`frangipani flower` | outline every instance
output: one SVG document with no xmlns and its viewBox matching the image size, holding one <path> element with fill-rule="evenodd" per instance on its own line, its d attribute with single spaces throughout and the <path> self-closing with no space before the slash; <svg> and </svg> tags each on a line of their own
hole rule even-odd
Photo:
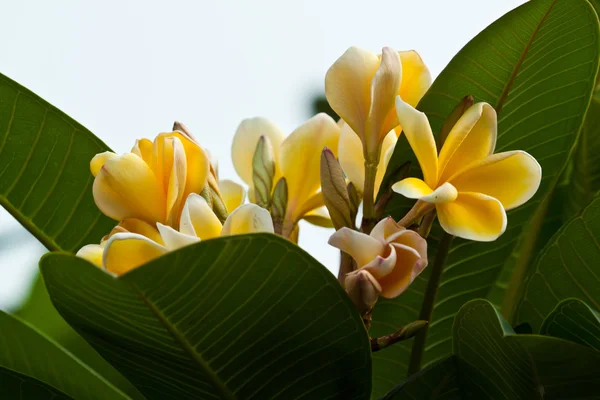
<svg viewBox="0 0 600 400">
<path fill-rule="evenodd" d="M 244 182 L 250 186 L 250 200 L 253 201 L 252 189 L 253 185 L 252 166 L 252 161 L 255 149 L 261 136 L 268 139 L 272 148 L 275 159 L 275 170 L 273 187 L 282 176 L 286 179 L 288 191 L 288 199 L 284 224 L 290 232 L 300 219 L 304 218 L 312 222 L 322 222 L 327 218 L 327 214 L 323 212 L 324 204 L 320 190 L 320 162 L 321 152 L 325 146 L 336 150 L 339 141 L 340 129 L 334 120 L 326 114 L 322 113 L 313 117 L 296 129 L 286 138 L 277 126 L 265 118 L 253 118 L 242 121 L 235 134 L 232 147 L 232 157 L 235 169 Z"/>
<path fill-rule="evenodd" d="M 90 163 L 91 172 L 95 177 L 93 188 L 94 201 L 104 214 L 118 221 L 133 218 L 145 221 L 153 225 L 158 222 L 176 226 L 185 200 L 190 193 L 199 193 L 206 184 L 210 170 L 209 159 L 201 147 L 189 136 L 181 132 L 160 133 L 153 142 L 147 139 L 138 140 L 130 153 L 119 155 L 109 152 L 102 153 L 95 156 Z"/>
<path fill-rule="evenodd" d="M 343 251 L 353 257 L 357 264 L 358 271 L 367 270 L 377 281 L 381 289 L 381 296 L 388 298 L 392 298 L 401 294 L 413 281 L 427 265 L 427 242 L 417 233 L 398 225 L 392 218 L 388 217 L 377 223 L 369 235 L 344 227 L 334 233 L 329 240 L 329 244 Z"/>
<path fill-rule="evenodd" d="M 399 94 L 411 104 L 416 106 L 431 84 L 431 77 L 427 68 L 418 54 L 414 51 L 397 52 L 388 47 L 383 48 L 381 56 L 352 46 L 329 68 L 325 80 L 325 90 L 327 99 L 332 108 L 360 138 L 365 154 L 370 161 L 379 160 L 379 148 L 385 136 L 399 124 L 394 107 L 395 97 Z M 398 134 L 402 130 L 398 127 Z"/>
<path fill-rule="evenodd" d="M 127 232 L 114 233 L 105 241 L 99 245 L 89 245 L 82 248 L 77 255 L 88 260 L 112 273 L 119 275 L 148 262 L 166 253 L 197 242 L 217 237 L 258 232 L 266 232 L 273 233 L 273 224 L 268 211 L 254 204 L 246 204 L 237 208 L 230 213 L 223 225 L 204 199 L 195 193 L 191 193 L 186 200 L 181 217 L 179 231 L 160 223 L 156 224 L 159 236 L 150 238 L 139 233 Z"/>
<path fill-rule="evenodd" d="M 442 228 L 451 235 L 478 241 L 493 241 L 506 230 L 507 219 L 505 211 L 516 207 L 526 202 L 536 193 L 541 181 L 541 166 L 532 156 L 523 151 L 511 151 L 493 154 L 497 135 L 497 116 L 495 111 L 488 103 L 478 103 L 468 108 L 449 133 L 438 156 L 432 131 L 426 116 L 405 102 L 398 96 L 396 102 L 398 118 L 422 169 L 424 179 L 408 178 L 394 184 L 392 190 L 407 197 L 420 200 L 420 204 L 428 203 L 435 207 Z"/>
<path fill-rule="evenodd" d="M 246 192 L 243 186 L 231 180 L 219 180 L 218 185 L 220 192 L 221 197 L 226 207 L 228 212 L 231 212 L 243 204 L 246 196 Z"/>
</svg>

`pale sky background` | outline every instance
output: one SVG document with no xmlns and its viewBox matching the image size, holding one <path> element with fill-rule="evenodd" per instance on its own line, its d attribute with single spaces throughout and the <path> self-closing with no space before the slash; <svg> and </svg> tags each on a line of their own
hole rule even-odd
<svg viewBox="0 0 600 400">
<path fill-rule="evenodd" d="M 417 49 L 435 77 L 462 46 L 489 24 L 525 1 L 517 0 L 403 0 L 381 1 L 340 0 L 334 1 L 301 0 L 205 1 L 5 1 L 0 2 L 0 72 L 27 87 L 83 124 L 119 153 L 129 151 L 136 138 L 153 136 L 170 129 L 175 119 L 184 122 L 205 147 L 219 160 L 220 177 L 238 180 L 230 160 L 230 143 L 237 126 L 242 119 L 255 116 L 268 117 L 288 133 L 310 117 L 311 98 L 324 90 L 324 75 L 330 65 L 349 47 L 355 45 L 378 53 L 384 45 L 400 50 Z M 0 310 L 16 307 L 27 292 L 44 248 L 0 207 Z M 333 271 L 337 270 L 338 252 L 325 243 L 332 231 L 303 224 L 300 233 L 300 245 Z"/>
</svg>

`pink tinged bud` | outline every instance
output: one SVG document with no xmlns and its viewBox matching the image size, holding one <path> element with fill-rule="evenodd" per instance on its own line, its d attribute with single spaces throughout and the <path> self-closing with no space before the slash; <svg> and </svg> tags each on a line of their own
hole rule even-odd
<svg viewBox="0 0 600 400">
<path fill-rule="evenodd" d="M 357 308 L 361 315 L 364 315 L 372 309 L 376 302 L 382 290 L 381 286 L 375 278 L 366 270 L 362 269 L 353 272 L 346 275 L 345 282 L 346 291 L 348 295 Z"/>
</svg>

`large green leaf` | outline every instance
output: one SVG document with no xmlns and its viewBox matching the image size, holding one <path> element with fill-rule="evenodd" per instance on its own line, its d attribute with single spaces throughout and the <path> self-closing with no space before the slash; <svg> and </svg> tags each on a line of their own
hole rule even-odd
<svg viewBox="0 0 600 400">
<path fill-rule="evenodd" d="M 492 243 L 483 243 L 455 240 L 442 278 L 426 345 L 425 362 L 429 363 L 446 356 L 451 350 L 450 330 L 453 318 L 462 304 L 471 299 L 490 295 L 500 303 L 506 287 L 505 281 L 494 284 L 504 267 L 507 271 L 503 276 L 510 277 L 514 263 L 527 264 L 539 225 L 531 223 L 540 221 L 540 205 L 554 187 L 567 162 L 579 133 L 591 96 L 599 60 L 598 20 L 594 11 L 585 0 L 533 0 L 510 12 L 487 28 L 464 47 L 441 73 L 418 106 L 429 118 L 434 132 L 438 133 L 445 118 L 465 95 L 473 95 L 477 101 L 486 101 L 498 110 L 498 131 L 497 152 L 519 149 L 529 151 L 543 167 L 542 185 L 530 203 L 508 213 L 508 229 L 500 239 Z M 418 317 L 430 273 L 427 269 L 404 294 L 397 299 L 378 303 L 374 313 L 373 333 L 379 335 Z M 380 395 L 406 374 L 411 343 L 407 343 L 381 354 L 374 354 L 374 391 Z M 389 174 L 409 159 L 417 166 L 406 140 L 401 135 L 388 169 Z M 387 210 L 397 219 L 404 215 L 411 203 L 397 195 Z M 435 224 L 429 242 L 430 261 L 434 259 L 441 235 L 440 226 Z"/>
<path fill-rule="evenodd" d="M 129 398 L 97 374 L 34 328 L 6 313 L 0 312 L 0 392 L 3 396 L 8 394 L 11 398 L 39 398 L 37 397 L 18 397 L 37 393 L 51 399 L 53 394 L 60 395 L 66 398 L 98 400 L 129 399 Z M 14 383 L 21 381 L 19 387 Z"/>
<path fill-rule="evenodd" d="M 288 241 L 273 235 L 255 234 L 209 240 L 168 254 L 118 278 L 113 277 L 83 260 L 67 254 L 49 254 L 41 260 L 41 269 L 51 298 L 62 316 L 149 399 L 245 398 L 250 399 L 284 398 L 289 399 L 311 398 L 367 399 L 370 393 L 371 368 L 369 340 L 359 315 L 333 275 L 305 252 Z"/>
<path fill-rule="evenodd" d="M 96 153 L 107 151 L 108 147 L 84 127 L 21 85 L 0 74 L 0 205 L 7 209 L 21 224 L 31 232 L 50 250 L 75 251 L 85 244 L 98 242 L 115 224 L 102 215 L 94 203 L 91 190 L 93 178 L 89 170 L 89 162 Z"/>
<path fill-rule="evenodd" d="M 527 275 L 524 285 L 524 291 L 518 304 L 515 316 L 518 323 L 529 323 L 535 331 L 539 330 L 545 316 L 551 312 L 562 299 L 577 298 L 600 310 L 600 271 L 597 264 L 600 259 L 600 196 L 597 197 L 583 210 L 564 225 L 553 237 L 546 246 Z"/>
<path fill-rule="evenodd" d="M 594 349 L 600 352 L 600 314 L 592 309 L 582 301 L 575 299 L 568 299 L 559 303 L 556 307 L 545 319 L 540 329 L 540 334 L 555 337 L 562 338 Z"/>
<path fill-rule="evenodd" d="M 517 335 L 489 301 L 478 299 L 466 303 L 456 316 L 453 327 L 453 355 L 412 376 L 388 395 L 385 399 L 439 399 L 444 398 L 477 400 L 482 399 L 599 399 L 600 353 L 590 348 L 559 337 L 532 335 Z"/>
</svg>

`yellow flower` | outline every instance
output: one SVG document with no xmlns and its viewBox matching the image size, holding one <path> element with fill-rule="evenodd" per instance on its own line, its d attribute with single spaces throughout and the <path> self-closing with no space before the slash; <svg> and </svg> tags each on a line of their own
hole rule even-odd
<svg viewBox="0 0 600 400">
<path fill-rule="evenodd" d="M 379 161 L 380 146 L 386 135 L 399 125 L 394 108 L 394 98 L 399 94 L 411 104 L 416 105 L 431 84 L 431 77 L 427 68 L 418 54 L 414 51 L 397 52 L 388 47 L 383 48 L 381 56 L 352 46 L 329 68 L 325 80 L 325 89 L 327 100 L 333 109 L 359 137 L 362 143 L 364 155 L 371 161 Z M 398 135 L 402 128 L 398 128 Z"/>
<path fill-rule="evenodd" d="M 427 265 L 427 243 L 419 234 L 396 224 L 393 218 L 389 217 L 378 222 L 369 235 L 344 227 L 334 233 L 329 240 L 329 244 L 345 252 L 355 259 L 359 271 L 366 270 L 377 280 L 381 289 L 381 296 L 388 298 L 392 298 L 401 294 L 413 281 Z"/>
<path fill-rule="evenodd" d="M 468 108 L 451 130 L 438 156 L 432 131 L 426 116 L 405 102 L 398 96 L 396 102 L 398 118 L 422 169 L 424 179 L 408 178 L 394 184 L 392 188 L 396 192 L 410 198 L 419 200 L 418 204 L 428 203 L 435 207 L 442 228 L 451 235 L 478 241 L 493 241 L 505 231 L 507 220 L 506 211 L 527 202 L 536 192 L 541 182 L 541 167 L 531 155 L 522 151 L 511 151 L 493 154 L 497 135 L 497 116 L 495 111 L 488 103 L 478 103 Z"/>
<path fill-rule="evenodd" d="M 84 258 L 112 273 L 118 275 L 125 273 L 166 253 L 197 242 L 217 237 L 257 232 L 266 232 L 273 233 L 273 225 L 269 212 L 253 204 L 242 205 L 231 212 L 223 225 L 203 198 L 192 192 L 188 197 L 183 208 L 179 225 L 179 231 L 159 222 L 156 223 L 158 235 L 154 236 L 152 227 L 137 227 L 137 232 L 127 231 L 123 228 L 118 229 L 99 245 L 88 245 L 79 250 L 77 256 Z M 150 233 L 150 237 L 145 235 Z"/>
<path fill-rule="evenodd" d="M 314 223 L 324 224 L 329 221 L 320 191 L 320 159 L 323 148 L 337 149 L 340 132 L 340 128 L 332 118 L 325 114 L 321 113 L 310 119 L 295 130 L 286 138 L 277 126 L 265 118 L 253 118 L 242 121 L 237 130 L 233 140 L 232 151 L 232 159 L 236 170 L 238 174 L 250 188 L 249 194 L 250 200 L 254 201 L 253 194 L 252 159 L 260 137 L 263 136 L 269 140 L 275 157 L 275 172 L 273 182 L 273 188 L 280 177 L 285 177 L 288 190 L 288 199 L 284 222 L 290 229 L 302 218 Z"/>
<path fill-rule="evenodd" d="M 220 192 L 221 197 L 228 211 L 231 212 L 243 204 L 246 196 L 246 193 L 243 187 L 239 184 L 231 180 L 219 180 L 218 185 Z"/>
<path fill-rule="evenodd" d="M 205 185 L 210 172 L 209 159 L 201 147 L 189 136 L 181 132 L 160 133 L 153 142 L 147 139 L 138 140 L 131 153 L 120 155 L 108 152 L 99 154 L 93 158 L 90 164 L 91 171 L 94 176 L 93 193 L 96 204 L 104 214 L 118 221 L 130 218 L 139 219 L 151 224 L 158 222 L 176 226 L 184 201 L 190 193 L 199 193 Z"/>
</svg>

